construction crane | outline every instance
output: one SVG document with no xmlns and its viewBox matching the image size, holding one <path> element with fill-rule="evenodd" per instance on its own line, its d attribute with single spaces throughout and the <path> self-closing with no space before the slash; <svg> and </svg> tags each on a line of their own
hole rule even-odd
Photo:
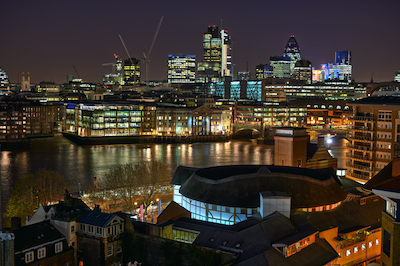
<svg viewBox="0 0 400 266">
<path fill-rule="evenodd" d="M 111 66 L 112 68 L 112 73 L 115 74 L 115 70 L 117 63 L 118 62 L 112 62 L 108 63 L 103 63 L 102 66 Z M 114 54 L 115 59 L 117 60 L 119 57 L 117 54 Z"/>
<path fill-rule="evenodd" d="M 149 68 L 150 56 L 156 39 L 160 28 L 163 20 L 164 16 L 162 16 L 159 23 L 153 39 L 149 50 L 147 54 L 143 51 L 143 56 L 142 60 L 144 61 L 146 70 L 145 77 L 145 83 L 148 84 Z"/>
<path fill-rule="evenodd" d="M 80 79 L 80 77 L 75 66 L 73 66 L 73 67 L 78 78 Z"/>
<path fill-rule="evenodd" d="M 129 53 L 123 40 L 121 36 L 122 35 L 118 35 L 122 43 L 125 50 L 130 61 L 132 65 L 134 65 L 131 57 Z"/>
</svg>

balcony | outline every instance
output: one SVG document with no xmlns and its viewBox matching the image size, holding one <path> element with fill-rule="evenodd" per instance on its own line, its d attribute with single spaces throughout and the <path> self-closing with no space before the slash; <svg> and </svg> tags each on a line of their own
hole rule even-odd
<svg viewBox="0 0 400 266">
<path fill-rule="evenodd" d="M 373 149 L 369 146 L 354 145 L 350 144 L 346 144 L 346 147 L 353 149 L 355 149 L 365 151 L 373 151 Z"/>
<path fill-rule="evenodd" d="M 375 140 L 375 138 L 373 137 L 361 136 L 357 136 L 350 134 L 348 136 L 349 139 L 358 140 L 364 141 L 368 141 L 370 142 Z"/>
<path fill-rule="evenodd" d="M 346 153 L 346 157 L 356 159 L 367 161 L 372 161 L 372 157 L 368 156 L 355 155 L 351 153 Z"/>
<path fill-rule="evenodd" d="M 367 132 L 374 132 L 374 129 L 372 127 L 358 126 L 352 126 L 351 125 L 350 130 L 360 131 Z"/>
<path fill-rule="evenodd" d="M 373 171 L 372 167 L 360 165 L 349 163 L 351 162 L 347 162 L 346 165 L 347 166 L 348 166 L 355 169 L 363 171 L 371 172 Z"/>
<path fill-rule="evenodd" d="M 376 117 L 375 119 L 372 115 L 357 115 L 355 116 L 351 116 L 350 115 L 349 120 L 356 121 L 376 121 Z"/>
<path fill-rule="evenodd" d="M 364 175 L 350 172 L 346 175 L 360 180 L 367 181 L 372 177 L 368 175 Z"/>
</svg>

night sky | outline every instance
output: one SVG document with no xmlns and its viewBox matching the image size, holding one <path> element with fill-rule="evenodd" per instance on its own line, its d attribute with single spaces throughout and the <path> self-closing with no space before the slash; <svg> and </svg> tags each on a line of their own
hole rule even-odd
<svg viewBox="0 0 400 266">
<path fill-rule="evenodd" d="M 67 74 L 74 74 L 74 65 L 82 79 L 91 82 L 100 82 L 104 74 L 111 72 L 111 67 L 103 67 L 102 63 L 114 62 L 113 53 L 119 54 L 123 59 L 128 58 L 117 34 L 122 36 L 132 57 L 142 58 L 142 50 L 147 51 L 150 45 L 161 16 L 165 16 L 150 58 L 150 79 L 160 80 L 167 78 L 167 56 L 172 53 L 195 54 L 197 63 L 202 60 L 202 35 L 207 29 L 208 24 L 220 26 L 222 18 L 223 27 L 233 37 L 236 71 L 246 71 L 246 61 L 252 74 L 258 63 L 269 63 L 269 56 L 282 55 L 285 44 L 291 35 L 295 35 L 300 48 L 302 58 L 307 59 L 318 69 L 322 63 L 334 62 L 334 51 L 352 50 L 353 78 L 360 83 L 369 81 L 373 72 L 375 81 L 386 81 L 393 80 L 395 71 L 400 69 L 400 22 L 399 18 L 400 0 L 364 1 L 353 0 L 323 1 L 306 0 L 266 1 L 249 0 L 245 1 L 196 1 L 190 0 L 180 1 L 152 0 L 144 1 L 94 1 L 88 0 L 74 1 L 23 1 L 7 0 L 2 2 L 0 20 L 1 24 L 0 65 L 7 73 L 11 82 L 16 83 L 19 72 L 31 72 L 31 82 L 52 81 L 58 83 L 65 83 Z"/>
</svg>

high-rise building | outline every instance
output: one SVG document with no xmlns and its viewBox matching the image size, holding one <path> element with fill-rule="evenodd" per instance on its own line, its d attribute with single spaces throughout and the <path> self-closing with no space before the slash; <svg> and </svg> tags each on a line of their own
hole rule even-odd
<svg viewBox="0 0 400 266">
<path fill-rule="evenodd" d="M 335 63 L 341 63 L 349 65 L 351 65 L 351 52 L 349 51 L 343 51 L 339 52 L 335 52 Z"/>
<path fill-rule="evenodd" d="M 221 30 L 220 32 L 217 26 L 213 25 L 214 26 L 208 26 L 207 32 L 203 34 L 203 61 L 198 63 L 198 81 L 204 83 L 223 81 L 225 77 L 229 77 L 233 76 L 233 71 L 232 48 L 232 44 L 231 37 L 228 35 L 227 30 Z"/>
<path fill-rule="evenodd" d="M 112 63 L 103 64 L 103 66 L 110 65 L 112 65 L 112 72 L 113 73 L 104 75 L 103 79 L 103 83 L 106 85 L 124 85 L 123 65 L 123 62 L 121 58 L 116 54 L 114 54 L 115 61 L 116 62 Z"/>
<path fill-rule="evenodd" d="M 294 68 L 297 61 L 301 60 L 300 49 L 294 36 L 292 34 L 288 41 L 285 48 L 284 47 L 284 52 L 283 56 L 286 57 L 290 58 L 290 70 L 291 74 L 293 74 Z"/>
<path fill-rule="evenodd" d="M 392 161 L 395 157 L 399 156 L 400 146 L 398 144 L 400 140 L 400 103 L 397 97 L 369 97 L 353 102 L 348 103 L 353 109 L 352 125 L 349 132 L 348 138 L 350 142 L 349 147 L 350 151 L 347 155 L 348 162 L 347 167 L 346 177 L 362 182 L 366 182 Z"/>
<path fill-rule="evenodd" d="M 270 57 L 270 64 L 273 68 L 273 76 L 280 79 L 285 78 L 289 78 L 293 75 L 295 66 L 297 61 L 301 60 L 300 49 L 296 40 L 293 35 L 291 35 L 284 49 L 283 56 L 274 56 Z"/>
<path fill-rule="evenodd" d="M 284 52 L 283 56 L 288 57 L 292 60 L 290 61 L 294 61 L 294 63 L 301 59 L 300 53 L 300 49 L 294 36 L 292 34 L 288 41 L 286 47 L 284 48 Z"/>
<path fill-rule="evenodd" d="M 399 82 L 400 82 L 400 70 L 399 70 L 395 72 L 395 76 L 394 81 Z"/>
<path fill-rule="evenodd" d="M 168 84 L 182 84 L 195 83 L 195 69 L 196 65 L 195 60 L 195 55 L 172 54 L 168 55 Z"/>
<path fill-rule="evenodd" d="M 293 78 L 297 80 L 303 81 L 308 84 L 311 84 L 312 80 L 312 65 L 310 61 L 302 59 L 296 62 L 294 67 Z"/>
<path fill-rule="evenodd" d="M 232 60 L 232 43 L 231 36 L 228 35 L 227 30 L 222 29 L 220 33 L 221 33 L 222 47 L 222 51 L 221 74 L 223 77 L 228 76 L 233 76 L 234 66 Z"/>
<path fill-rule="evenodd" d="M 208 28 L 207 32 L 203 34 L 203 61 L 206 62 L 221 62 L 222 56 L 222 40 L 217 26 L 213 25 L 214 26 L 208 26 Z"/>
<path fill-rule="evenodd" d="M 256 79 L 260 80 L 266 78 L 272 77 L 273 75 L 273 67 L 268 64 L 260 64 L 256 66 Z"/>
<path fill-rule="evenodd" d="M 140 83 L 140 60 L 138 60 L 135 58 L 130 58 L 126 60 L 124 60 L 124 81 L 125 85 L 132 85 Z"/>
<path fill-rule="evenodd" d="M 325 80 L 329 80 L 344 81 L 350 82 L 351 80 L 352 73 L 351 56 L 351 52 L 349 51 L 343 51 L 339 52 L 335 52 L 335 63 L 321 64 L 322 71 L 326 72 L 325 73 Z"/>
<path fill-rule="evenodd" d="M 278 56 L 272 56 L 274 57 L 270 57 L 270 64 L 273 68 L 273 76 L 277 78 L 290 78 L 292 73 L 292 64 L 293 62 L 290 57 Z M 294 63 L 293 65 L 293 70 L 294 68 Z"/>
<path fill-rule="evenodd" d="M 9 80 L 7 75 L 5 71 L 0 67 L 0 87 L 5 87 L 9 84 Z"/>
</svg>

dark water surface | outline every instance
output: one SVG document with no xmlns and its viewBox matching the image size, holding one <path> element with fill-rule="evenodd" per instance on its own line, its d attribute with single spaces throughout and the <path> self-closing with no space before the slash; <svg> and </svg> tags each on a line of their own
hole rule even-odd
<svg viewBox="0 0 400 266">
<path fill-rule="evenodd" d="M 41 168 L 57 171 L 64 176 L 74 191 L 82 190 L 96 176 L 100 179 L 107 171 L 120 164 L 135 163 L 155 158 L 165 163 L 174 171 L 178 165 L 197 167 L 204 167 L 235 164 L 273 164 L 273 151 L 269 146 L 256 144 L 255 140 L 249 141 L 236 141 L 212 143 L 176 144 L 152 144 L 106 145 L 80 146 L 73 143 L 59 135 L 52 138 L 32 140 L 30 149 L 13 151 L 1 151 L 0 158 L 1 187 L 2 191 L 2 209 L 4 210 L 12 188 L 17 180 L 27 174 L 32 173 Z M 344 139 L 333 140 L 331 147 L 332 154 L 339 159 L 339 167 L 345 168 L 344 161 Z"/>
</svg>

